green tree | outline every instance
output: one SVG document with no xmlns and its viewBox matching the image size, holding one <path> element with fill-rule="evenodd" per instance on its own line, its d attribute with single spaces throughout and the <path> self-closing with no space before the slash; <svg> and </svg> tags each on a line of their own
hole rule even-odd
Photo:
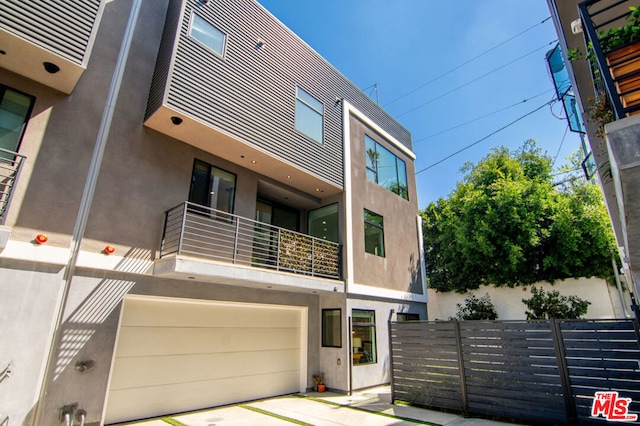
<svg viewBox="0 0 640 426">
<path fill-rule="evenodd" d="M 498 314 L 494 306 L 488 293 L 480 298 L 471 293 L 465 298 L 464 305 L 456 304 L 457 310 L 456 318 L 462 320 L 494 320 L 498 319 Z"/>
<path fill-rule="evenodd" d="M 526 305 L 529 310 L 525 312 L 528 319 L 578 319 L 587 313 L 588 307 L 591 303 L 582 299 L 575 295 L 565 296 L 561 295 L 558 291 L 553 291 L 545 292 L 544 289 L 533 286 L 531 290 L 532 296 L 530 299 L 522 299 L 522 302 Z"/>
<path fill-rule="evenodd" d="M 599 188 L 583 179 L 569 178 L 560 185 L 554 183 L 552 160 L 538 148 L 531 139 L 515 152 L 506 148 L 494 149 L 477 164 L 467 164 L 463 170 L 466 174 L 449 196 L 432 203 L 423 211 L 425 255 L 430 287 L 440 291 L 454 290 L 462 293 L 486 284 L 501 286 L 529 285 L 539 281 L 553 281 L 559 279 L 596 276 L 609 279 L 611 272 L 611 256 L 615 251 L 614 239 Z"/>
</svg>

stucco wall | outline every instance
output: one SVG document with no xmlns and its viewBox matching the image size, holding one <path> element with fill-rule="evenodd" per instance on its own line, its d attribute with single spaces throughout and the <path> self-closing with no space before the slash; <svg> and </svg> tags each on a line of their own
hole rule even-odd
<svg viewBox="0 0 640 426">
<path fill-rule="evenodd" d="M 574 295 L 591 302 L 585 317 L 589 319 L 610 318 L 623 318 L 624 314 L 616 287 L 607 284 L 604 280 L 596 278 L 582 278 L 555 282 L 552 286 L 549 282 L 537 283 L 535 287 L 542 287 L 545 291 L 556 290 L 565 296 Z M 512 288 L 485 286 L 479 289 L 469 292 L 479 297 L 489 294 L 498 314 L 498 320 L 517 320 L 526 319 L 526 306 L 522 303 L 522 299 L 531 299 L 530 286 Z M 453 292 L 437 292 L 432 289 L 428 290 L 429 299 L 428 306 L 429 320 L 446 320 L 457 315 L 457 304 L 463 305 L 466 295 Z M 627 307 L 631 301 L 626 293 Z"/>
<path fill-rule="evenodd" d="M 354 283 L 406 292 L 422 293 L 422 286 L 416 217 L 418 213 L 414 166 L 413 161 L 388 141 L 353 116 L 350 116 L 351 158 L 353 221 L 353 243 Z M 385 188 L 366 178 L 366 159 L 365 134 L 377 141 L 406 162 L 409 201 Z M 384 233 L 385 257 L 376 256 L 365 252 L 364 241 L 364 208 L 383 217 Z"/>
</svg>

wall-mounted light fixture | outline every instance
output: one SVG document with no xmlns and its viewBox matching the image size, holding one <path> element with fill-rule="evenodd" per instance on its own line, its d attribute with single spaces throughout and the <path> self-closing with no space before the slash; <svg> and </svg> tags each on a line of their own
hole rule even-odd
<svg viewBox="0 0 640 426">
<path fill-rule="evenodd" d="M 60 67 L 55 64 L 50 62 L 43 62 L 44 69 L 49 73 L 54 74 L 60 71 Z"/>
<path fill-rule="evenodd" d="M 82 373 L 94 367 L 95 365 L 95 361 L 93 360 L 85 360 L 83 361 L 78 361 L 75 366 L 76 370 Z"/>
<path fill-rule="evenodd" d="M 106 245 L 104 249 L 103 250 L 105 254 L 109 255 L 114 253 L 116 249 L 115 248 L 115 247 L 110 245 Z"/>
<path fill-rule="evenodd" d="M 259 38 L 256 42 L 256 48 L 262 48 L 266 43 L 265 41 Z"/>
<path fill-rule="evenodd" d="M 179 117 L 175 116 L 172 116 L 171 118 L 171 122 L 175 125 L 180 125 L 183 121 L 183 119 Z"/>
<path fill-rule="evenodd" d="M 48 241 L 48 237 L 44 234 L 40 233 L 36 235 L 35 240 L 38 244 L 43 244 L 47 242 Z"/>
</svg>

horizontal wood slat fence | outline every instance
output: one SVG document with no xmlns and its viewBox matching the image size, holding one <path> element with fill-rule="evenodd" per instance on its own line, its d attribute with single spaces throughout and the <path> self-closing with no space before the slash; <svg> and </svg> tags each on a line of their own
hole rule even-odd
<svg viewBox="0 0 640 426">
<path fill-rule="evenodd" d="M 460 321 L 434 322 L 414 321 L 389 323 L 393 400 L 430 408 L 443 409 L 533 424 L 608 424 L 604 416 L 590 417 L 595 391 L 618 391 L 620 397 L 631 398 L 629 413 L 640 414 L 640 348 L 637 320 L 560 320 L 538 321 Z"/>
</svg>

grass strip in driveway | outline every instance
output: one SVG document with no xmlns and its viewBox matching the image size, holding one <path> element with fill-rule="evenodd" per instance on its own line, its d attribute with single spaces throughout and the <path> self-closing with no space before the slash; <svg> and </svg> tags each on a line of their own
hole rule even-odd
<svg viewBox="0 0 640 426">
<path fill-rule="evenodd" d="M 237 406 L 254 412 L 273 417 L 282 420 L 299 425 L 306 426 L 313 426 L 313 425 L 296 419 L 280 415 L 269 411 L 254 407 L 244 404 L 240 404 Z"/>
<path fill-rule="evenodd" d="M 342 404 L 335 402 L 325 400 L 321 398 L 314 397 L 301 394 L 296 394 L 295 396 L 307 399 L 314 401 L 323 403 L 343 408 L 348 408 L 350 409 L 378 415 L 384 417 L 405 421 L 417 424 L 435 426 L 443 426 L 438 424 L 415 419 L 406 417 L 398 416 L 377 411 L 369 410 L 359 407 L 352 406 L 347 404 Z"/>
<path fill-rule="evenodd" d="M 170 417 L 162 417 L 161 420 L 173 426 L 189 426 L 181 422 Z"/>
</svg>

